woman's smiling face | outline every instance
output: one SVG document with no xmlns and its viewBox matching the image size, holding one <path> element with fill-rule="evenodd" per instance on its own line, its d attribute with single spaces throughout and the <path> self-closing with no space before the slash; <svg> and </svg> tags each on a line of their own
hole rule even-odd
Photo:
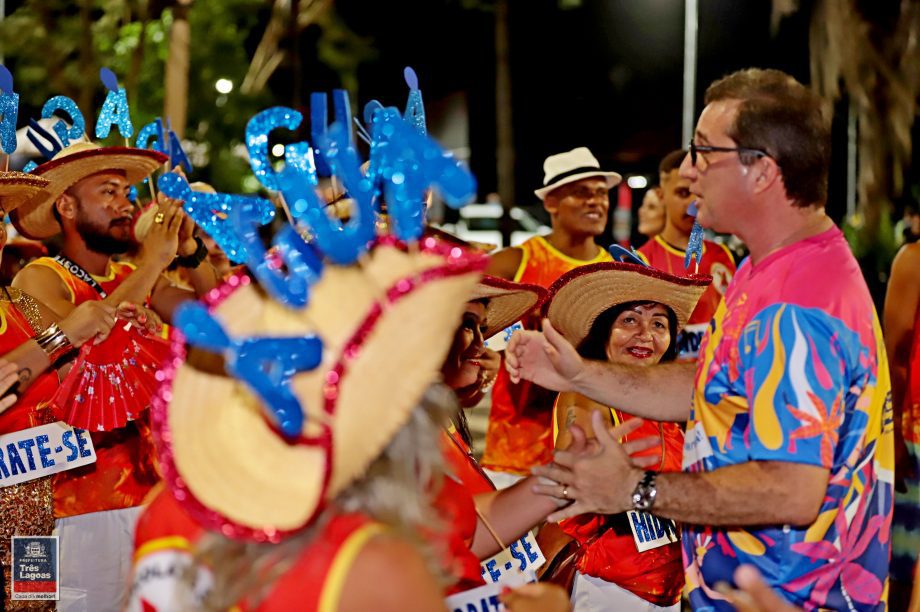
<svg viewBox="0 0 920 612">
<path fill-rule="evenodd" d="M 650 365 L 658 363 L 669 347 L 671 339 L 667 308 L 659 303 L 636 304 L 618 315 L 612 326 L 607 344 L 607 357 L 612 363 Z"/>
</svg>

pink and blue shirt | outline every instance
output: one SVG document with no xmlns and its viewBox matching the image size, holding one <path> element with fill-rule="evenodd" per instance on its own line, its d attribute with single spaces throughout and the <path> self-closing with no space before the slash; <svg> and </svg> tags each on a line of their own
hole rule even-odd
<svg viewBox="0 0 920 612">
<path fill-rule="evenodd" d="M 751 461 L 783 461 L 823 467 L 831 476 L 817 519 L 805 528 L 784 525 L 744 528 L 684 525 L 683 549 L 691 604 L 695 610 L 732 610 L 713 587 L 721 580 L 731 583 L 734 570 L 742 563 L 754 564 L 773 587 L 789 601 L 806 609 L 884 610 L 887 595 L 893 486 L 893 427 L 888 366 L 879 322 L 860 270 L 839 229 L 832 229 L 778 250 L 754 266 L 748 259 L 741 264 L 702 341 L 684 450 L 683 471 L 704 472 Z"/>
</svg>

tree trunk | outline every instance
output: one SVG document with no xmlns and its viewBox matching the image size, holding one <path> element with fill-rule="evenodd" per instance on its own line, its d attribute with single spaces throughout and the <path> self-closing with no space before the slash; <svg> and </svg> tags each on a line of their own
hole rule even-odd
<svg viewBox="0 0 920 612">
<path fill-rule="evenodd" d="M 188 82 L 190 55 L 190 27 L 188 19 L 188 12 L 193 0 L 181 0 L 174 6 L 173 13 L 174 17 L 170 32 L 169 48 L 165 78 L 164 116 L 169 119 L 173 130 L 180 138 L 184 136 L 187 118 Z"/>
</svg>

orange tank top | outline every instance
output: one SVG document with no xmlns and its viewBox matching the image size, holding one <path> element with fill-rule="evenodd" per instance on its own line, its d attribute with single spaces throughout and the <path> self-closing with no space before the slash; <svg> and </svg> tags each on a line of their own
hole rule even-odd
<svg viewBox="0 0 920 612">
<path fill-rule="evenodd" d="M 531 467 L 550 462 L 553 448 L 552 425 L 552 409 L 556 394 L 527 381 L 512 384 L 505 368 L 501 366 L 492 393 L 492 404 L 487 427 L 485 452 L 481 464 L 487 469 L 521 475 L 528 474 Z M 534 284 L 547 288 L 564 273 L 583 265 L 612 260 L 608 252 L 599 246 L 597 256 L 590 260 L 578 260 L 567 256 L 555 248 L 544 237 L 534 237 L 520 245 L 523 256 L 514 281 Z M 523 322 L 528 329 L 539 329 L 539 316 L 535 314 Z"/>
<path fill-rule="evenodd" d="M 148 419 L 145 415 L 140 420 L 130 422 L 126 427 L 106 432 L 90 432 L 98 460 L 93 464 L 52 475 L 56 517 L 60 518 L 100 511 L 128 508 L 140 505 L 152 487 L 159 479 L 155 466 L 154 451 Z M 44 266 L 56 272 L 69 291 L 71 301 L 75 306 L 87 301 L 103 299 L 94 288 L 74 275 L 52 258 L 44 257 L 31 262 L 28 266 Z M 110 263 L 109 275 L 93 277 L 108 295 L 136 269 L 129 263 Z"/>
<path fill-rule="evenodd" d="M 713 282 L 704 292 L 688 320 L 687 324 L 678 336 L 678 359 L 682 361 L 696 361 L 702 338 L 736 270 L 734 259 L 727 247 L 712 241 L 704 240 L 702 256 L 698 268 L 691 264 L 691 269 L 685 269 L 684 265 L 685 251 L 674 247 L 658 235 L 652 238 L 638 250 L 639 255 L 652 267 L 677 276 L 684 276 L 692 272 L 712 276 Z"/>
<path fill-rule="evenodd" d="M 642 552 L 638 551 L 629 523 L 630 516 L 626 513 L 615 515 L 584 514 L 560 522 L 560 527 L 571 537 L 578 540 L 583 546 L 576 566 L 581 573 L 613 583 L 658 606 L 671 606 L 679 601 L 684 582 L 684 572 L 680 541 Z M 663 472 L 681 472 L 684 432 L 679 424 L 644 420 L 642 425 L 628 437 L 633 440 L 649 437 L 660 437 L 662 446 L 652 448 L 635 455 L 661 457 L 659 463 L 647 469 Z M 610 408 L 611 420 L 615 426 L 633 417 Z M 554 433 L 558 430 L 554 409 Z"/>
<path fill-rule="evenodd" d="M 254 606 L 244 601 L 231 609 L 235 612 L 253 611 L 266 612 L 293 610 L 332 612 L 338 610 L 343 588 L 350 569 L 366 543 L 375 536 L 386 532 L 385 526 L 357 513 L 335 515 L 297 556 L 290 568 L 276 580 L 268 594 Z M 205 531 L 190 518 L 168 490 L 159 491 L 139 519 L 135 534 L 134 568 L 128 610 L 142 610 L 146 612 L 167 612 L 176 608 L 177 601 L 189 601 L 175 596 L 184 588 L 183 569 L 188 566 L 198 541 Z"/>
</svg>

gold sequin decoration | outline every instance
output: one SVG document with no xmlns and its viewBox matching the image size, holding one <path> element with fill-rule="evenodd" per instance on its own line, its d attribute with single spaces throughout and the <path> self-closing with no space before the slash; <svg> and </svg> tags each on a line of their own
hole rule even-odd
<svg viewBox="0 0 920 612">
<path fill-rule="evenodd" d="M 51 485 L 51 477 L 43 477 L 16 485 L 0 488 L 0 559 L 3 565 L 4 583 L 4 598 L 5 610 L 55 610 L 55 601 L 10 601 L 10 571 L 12 535 L 51 535 L 54 527 L 53 500 Z"/>
</svg>

